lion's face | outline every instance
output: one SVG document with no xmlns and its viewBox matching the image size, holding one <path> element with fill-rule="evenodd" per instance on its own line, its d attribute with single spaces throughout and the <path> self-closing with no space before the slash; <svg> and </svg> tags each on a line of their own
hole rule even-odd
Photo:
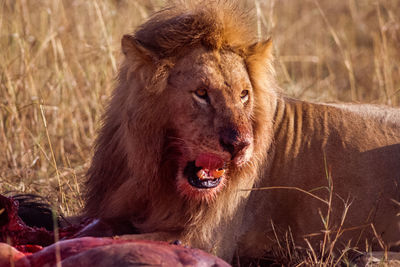
<svg viewBox="0 0 400 267">
<path fill-rule="evenodd" d="M 177 62 L 170 74 L 167 87 L 165 91 L 168 95 L 171 119 L 170 126 L 176 135 L 168 140 L 180 149 L 180 156 L 177 163 L 178 167 L 176 178 L 177 187 L 179 192 L 190 199 L 197 199 L 209 201 L 215 198 L 218 191 L 222 190 L 225 184 L 229 183 L 230 175 L 234 170 L 246 164 L 252 157 L 253 145 L 252 115 L 253 107 L 253 92 L 244 61 L 241 57 L 231 52 L 220 53 L 197 49 Z"/>
</svg>

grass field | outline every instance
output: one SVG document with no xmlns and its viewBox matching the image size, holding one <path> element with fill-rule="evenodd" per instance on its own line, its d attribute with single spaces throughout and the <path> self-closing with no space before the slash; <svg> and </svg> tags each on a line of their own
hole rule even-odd
<svg viewBox="0 0 400 267">
<path fill-rule="evenodd" d="M 90 162 L 93 142 L 105 104 L 115 84 L 116 74 L 121 57 L 120 42 L 122 34 L 130 32 L 167 1 L 149 0 L 0 0 L 0 192 L 18 192 L 39 194 L 47 198 L 65 215 L 76 214 L 83 205 L 81 195 L 83 178 Z M 274 41 L 278 83 L 288 95 L 308 100 L 376 103 L 400 106 L 400 5 L 398 0 L 344 0 L 340 1 L 286 0 L 250 0 L 248 5 L 256 7 L 258 34 L 266 39 L 270 35 Z"/>
</svg>

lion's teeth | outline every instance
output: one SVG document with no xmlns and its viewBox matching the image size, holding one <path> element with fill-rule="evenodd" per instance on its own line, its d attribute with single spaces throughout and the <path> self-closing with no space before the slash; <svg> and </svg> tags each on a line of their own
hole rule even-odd
<svg viewBox="0 0 400 267">
<path fill-rule="evenodd" d="M 217 179 L 221 177 L 225 172 L 225 170 L 221 168 L 219 169 L 210 170 L 208 169 L 203 169 L 199 170 L 196 174 L 197 176 L 200 180 L 209 179 Z"/>
<path fill-rule="evenodd" d="M 223 169 L 216 169 L 211 171 L 211 175 L 215 178 L 220 178 L 225 172 L 225 170 Z"/>
<path fill-rule="evenodd" d="M 199 179 L 203 179 L 206 175 L 206 172 L 202 169 L 197 172 L 197 176 Z"/>
</svg>

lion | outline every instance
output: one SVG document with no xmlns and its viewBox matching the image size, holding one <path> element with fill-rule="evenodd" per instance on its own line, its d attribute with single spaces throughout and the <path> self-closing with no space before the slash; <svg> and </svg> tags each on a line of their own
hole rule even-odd
<svg viewBox="0 0 400 267">
<path fill-rule="evenodd" d="M 376 248 L 392 249 L 399 246 L 400 234 L 399 200 L 400 194 L 400 111 L 394 108 L 366 105 L 313 103 L 290 98 L 281 93 L 275 79 L 271 40 L 259 40 L 249 11 L 240 6 L 239 1 L 194 1 L 179 1 L 154 14 L 132 34 L 123 36 L 121 43 L 124 59 L 119 69 L 118 83 L 106 112 L 96 143 L 93 159 L 87 175 L 85 215 L 99 220 L 82 233 L 88 235 L 127 235 L 126 238 L 141 238 L 169 241 L 180 240 L 185 244 L 208 251 L 228 261 L 232 260 L 234 254 L 245 257 L 260 257 L 275 246 L 278 229 L 290 229 L 294 241 L 318 247 L 328 230 L 331 238 L 337 237 L 339 241 L 353 247 L 369 246 Z"/>
</svg>

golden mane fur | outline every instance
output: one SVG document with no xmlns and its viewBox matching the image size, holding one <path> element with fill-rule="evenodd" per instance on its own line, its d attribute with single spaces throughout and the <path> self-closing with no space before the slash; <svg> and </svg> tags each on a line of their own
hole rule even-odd
<svg viewBox="0 0 400 267">
<path fill-rule="evenodd" d="M 251 15 L 238 1 L 217 0 L 213 1 L 180 1 L 156 13 L 132 35 L 126 35 L 122 40 L 122 52 L 126 55 L 119 72 L 118 83 L 104 117 L 102 127 L 96 142 L 94 156 L 88 173 L 85 215 L 109 222 L 129 222 L 140 233 L 168 233 L 168 237 L 155 239 L 179 239 L 192 246 L 202 248 L 230 260 L 236 248 L 246 255 L 258 256 L 270 246 L 271 220 L 293 228 L 300 240 L 311 231 L 319 231 L 320 216 L 316 214 L 313 222 L 296 221 L 302 212 L 295 209 L 297 204 L 304 209 L 313 206 L 315 211 L 325 208 L 324 204 L 297 193 L 293 193 L 283 190 L 260 192 L 243 191 L 258 186 L 291 186 L 311 190 L 325 185 L 325 166 L 322 159 L 326 156 L 327 164 L 334 169 L 333 176 L 339 198 L 346 198 L 351 192 L 357 200 L 355 206 L 360 207 L 371 205 L 383 194 L 392 199 L 399 199 L 398 180 L 400 169 L 393 162 L 399 158 L 400 148 L 394 144 L 400 143 L 399 112 L 395 110 L 385 111 L 372 116 L 362 112 L 357 113 L 339 106 L 308 103 L 285 98 L 277 93 L 272 64 L 271 41 L 258 41 Z M 230 165 L 229 175 L 223 188 L 207 201 L 195 201 L 186 196 L 179 195 L 175 180 L 179 167 L 178 160 L 182 155 L 180 144 L 182 127 L 173 127 L 177 114 L 170 113 L 171 105 L 165 96 L 170 93 L 166 89 L 174 81 L 171 73 L 185 58 L 204 54 L 211 55 L 223 69 L 236 64 L 245 70 L 240 75 L 251 82 L 251 106 L 250 125 L 253 143 L 251 157 L 243 166 Z M 384 217 L 390 233 L 398 233 L 392 223 L 398 210 L 382 199 L 380 216 Z M 372 171 L 353 170 L 349 168 L 361 168 L 362 162 L 377 167 L 391 168 L 391 174 Z M 370 156 L 379 158 L 362 157 L 358 153 L 393 145 L 389 161 L 384 149 Z M 350 222 L 354 224 L 373 223 L 360 212 Z M 378 194 L 373 191 L 373 179 L 379 179 Z M 362 192 L 369 192 L 368 200 L 364 201 Z M 378 164 L 383 159 L 388 160 L 386 165 Z M 392 117 L 385 116 L 385 112 L 390 112 Z M 370 122 L 371 128 L 363 127 Z M 383 231 L 378 224 L 377 231 Z"/>
<path fill-rule="evenodd" d="M 239 6 L 239 1 L 210 1 L 205 3 L 204 1 L 180 1 L 176 4 L 166 8 L 156 13 L 145 23 L 137 30 L 134 36 L 143 46 L 157 54 L 158 58 L 176 58 L 197 46 L 202 45 L 211 50 L 232 49 L 238 50 L 247 48 L 249 44 L 258 41 L 255 34 L 250 12 Z"/>
</svg>

